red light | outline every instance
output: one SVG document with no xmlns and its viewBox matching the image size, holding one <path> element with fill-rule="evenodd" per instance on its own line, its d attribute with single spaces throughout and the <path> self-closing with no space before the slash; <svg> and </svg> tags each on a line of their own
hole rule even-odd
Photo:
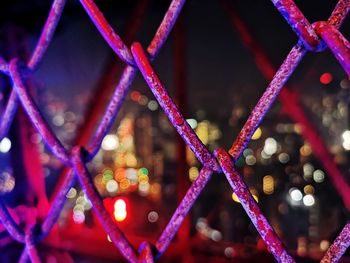
<svg viewBox="0 0 350 263">
<path fill-rule="evenodd" d="M 141 96 L 140 92 L 136 91 L 131 92 L 131 96 L 130 94 L 132 100 L 136 102 L 138 102 L 140 100 Z"/>
<path fill-rule="evenodd" d="M 114 204 L 114 210 L 113 214 L 116 221 L 121 222 L 125 220 L 127 216 L 126 202 L 122 199 L 117 199 Z"/>
<path fill-rule="evenodd" d="M 331 74 L 327 72 L 325 73 L 323 73 L 320 77 L 320 82 L 325 85 L 327 85 L 332 82 L 333 78 Z"/>
</svg>

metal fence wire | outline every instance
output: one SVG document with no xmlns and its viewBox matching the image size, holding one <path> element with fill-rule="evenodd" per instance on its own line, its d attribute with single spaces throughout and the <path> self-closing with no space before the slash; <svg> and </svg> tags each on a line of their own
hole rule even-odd
<svg viewBox="0 0 350 263">
<path fill-rule="evenodd" d="M 60 178 L 60 182 L 50 203 L 50 208 L 45 219 L 39 222 L 34 218 L 28 219 L 24 227 L 20 226 L 0 198 L 0 218 L 1 222 L 13 239 L 26 245 L 19 261 L 41 262 L 36 245 L 47 236 L 57 220 L 64 203 L 68 191 L 77 177 L 85 193 L 92 203 L 94 211 L 115 246 L 129 262 L 152 262 L 160 257 L 166 250 L 185 217 L 214 172 L 223 173 L 246 212 L 270 251 L 278 262 L 295 262 L 288 252 L 255 201 L 242 177 L 235 168 L 235 163 L 251 139 L 253 134 L 291 75 L 307 52 L 322 52 L 328 47 L 350 78 L 350 45 L 338 29 L 344 20 L 350 8 L 350 0 L 339 0 L 328 20 L 311 24 L 292 0 L 272 0 L 273 4 L 297 34 L 299 41 L 291 50 L 254 108 L 238 136 L 229 150 L 218 148 L 212 153 L 206 148 L 186 121 L 163 85 L 152 64 L 172 29 L 186 0 L 173 0 L 151 42 L 146 50 L 137 42 L 128 47 L 110 25 L 93 0 L 80 0 L 81 4 L 105 40 L 126 66 L 91 141 L 84 146 L 79 143 L 69 149 L 65 148 L 44 119 L 37 105 L 29 93 L 26 79 L 37 69 L 50 44 L 64 8 L 65 0 L 54 0 L 52 6 L 38 42 L 28 62 L 23 62 L 16 58 L 6 61 L 0 56 L 0 71 L 11 79 L 13 86 L 1 118 L 0 129 L 1 139 L 6 135 L 12 122 L 19 103 L 23 106 L 30 120 L 54 154 L 66 167 Z M 105 208 L 86 165 L 98 153 L 102 140 L 111 127 L 138 71 L 140 72 L 160 105 L 177 131 L 196 156 L 203 166 L 197 178 L 190 187 L 156 243 L 143 242 L 138 249 L 133 247 L 118 226 L 114 222 Z M 350 224 L 348 222 L 320 262 L 337 262 L 350 244 Z M 345 205 L 350 208 L 349 187 L 341 175 L 335 175 L 331 180 L 344 201 Z"/>
</svg>

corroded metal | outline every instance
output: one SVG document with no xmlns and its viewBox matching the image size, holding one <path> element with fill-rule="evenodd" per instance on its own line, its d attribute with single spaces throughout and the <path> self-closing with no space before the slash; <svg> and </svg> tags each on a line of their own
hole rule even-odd
<svg viewBox="0 0 350 263">
<path fill-rule="evenodd" d="M 256 228 L 262 238 L 265 242 L 267 246 L 278 262 L 295 262 L 291 256 L 289 255 L 281 241 L 271 226 L 266 218 L 262 213 L 258 205 L 250 192 L 248 187 L 242 178 L 236 170 L 231 159 L 231 157 L 224 149 L 220 148 L 215 151 L 215 154 L 221 166 L 224 173 L 234 192 L 237 196 L 250 219 Z"/>
<path fill-rule="evenodd" d="M 41 135 L 57 158 L 58 158 L 67 165 L 71 164 L 70 163 L 70 158 L 69 154 L 57 137 L 56 137 L 47 123 L 40 112 L 35 103 L 30 95 L 28 90 L 24 82 L 20 71 L 20 67 L 18 59 L 13 59 L 10 63 L 10 73 L 12 80 L 14 84 L 14 88 L 16 91 L 19 98 L 31 121 L 35 127 Z"/>
<path fill-rule="evenodd" d="M 137 256 L 136 252 L 117 225 L 113 220 L 110 215 L 104 207 L 102 199 L 97 190 L 94 184 L 93 179 L 86 167 L 84 160 L 84 153 L 83 149 L 79 147 L 75 147 L 72 151 L 72 162 L 74 169 L 83 188 L 85 193 L 93 205 L 93 209 L 100 221 L 102 225 L 108 234 L 111 240 L 125 258 L 132 262 L 137 262 Z"/>
<path fill-rule="evenodd" d="M 321 36 L 323 40 L 327 45 L 333 53 L 347 74 L 350 80 L 350 45 L 347 39 L 338 31 L 336 27 L 326 22 L 317 22 L 315 25 L 315 29 L 317 33 Z"/>
<path fill-rule="evenodd" d="M 271 0 L 274 5 L 283 16 L 292 28 L 296 33 L 303 44 L 308 50 L 315 50 L 319 49 L 320 44 L 320 40 L 314 30 L 312 26 L 294 2 L 293 0 Z"/>
<path fill-rule="evenodd" d="M 350 245 L 350 223 L 347 223 L 335 240 L 331 246 L 328 249 L 325 255 L 321 261 L 321 263 L 329 263 L 338 262 L 338 261 L 345 252 Z"/>
<path fill-rule="evenodd" d="M 149 60 L 146 55 L 143 49 L 139 43 L 134 43 L 131 48 L 137 65 L 154 95 L 157 100 L 160 104 L 170 121 L 177 131 L 194 153 L 203 165 L 206 164 L 214 170 L 219 171 L 221 170 L 218 165 L 216 161 L 198 137 L 184 118 L 175 104 L 170 97 L 167 91 L 164 87 L 161 82 L 151 65 Z"/>
<path fill-rule="evenodd" d="M 165 252 L 166 249 L 175 235 L 177 230 L 180 226 L 186 216 L 201 192 L 204 188 L 208 182 L 212 174 L 211 168 L 203 167 L 199 173 L 198 177 L 196 179 L 192 184 L 177 208 L 155 245 L 158 251 L 158 257 Z"/>
<path fill-rule="evenodd" d="M 300 45 L 298 44 L 293 47 L 289 54 L 276 73 L 273 78 L 266 90 L 261 97 L 256 105 L 253 110 L 241 131 L 235 140 L 229 151 L 230 155 L 236 160 L 240 157 L 243 151 L 247 145 L 250 141 L 255 131 L 258 127 L 260 123 L 271 106 L 277 97 L 277 96 L 297 66 L 307 51 Z"/>
<path fill-rule="evenodd" d="M 93 0 L 80 0 L 81 3 L 95 25 L 105 40 L 110 46 L 117 55 L 125 62 L 130 65 L 133 65 L 133 59 L 129 49 L 123 41 L 119 36 L 113 29 L 107 21 L 102 12 L 98 8 L 96 4 L 95 4 Z"/>
</svg>

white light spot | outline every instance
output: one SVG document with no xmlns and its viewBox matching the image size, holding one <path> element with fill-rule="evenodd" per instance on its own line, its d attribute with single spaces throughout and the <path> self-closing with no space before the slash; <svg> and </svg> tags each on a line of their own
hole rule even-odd
<svg viewBox="0 0 350 263">
<path fill-rule="evenodd" d="M 151 211 L 148 215 L 148 221 L 152 223 L 155 223 L 159 218 L 159 216 L 157 212 L 155 211 Z"/>
<path fill-rule="evenodd" d="M 123 199 L 117 199 L 114 204 L 114 218 L 119 222 L 124 221 L 127 216 L 126 203 Z"/>
<path fill-rule="evenodd" d="M 252 149 L 248 148 L 246 148 L 243 152 L 244 157 L 246 157 L 250 155 L 253 155 L 254 153 Z"/>
<path fill-rule="evenodd" d="M 252 155 L 248 155 L 245 159 L 246 164 L 251 166 L 255 164 L 256 162 L 256 158 Z"/>
<path fill-rule="evenodd" d="M 345 130 L 342 134 L 343 141 L 342 145 L 344 149 L 348 151 L 349 149 L 350 151 L 350 130 Z"/>
<path fill-rule="evenodd" d="M 85 196 L 85 200 L 84 207 L 85 210 L 90 210 L 92 208 L 92 204 L 90 200 Z"/>
<path fill-rule="evenodd" d="M 76 224 L 80 224 L 84 223 L 85 219 L 85 217 L 84 212 L 83 212 L 79 210 L 75 211 L 74 211 L 73 215 L 73 219 Z"/>
<path fill-rule="evenodd" d="M 222 239 L 222 235 L 218 230 L 214 230 L 212 231 L 211 232 L 210 237 L 212 240 L 217 242 L 221 240 Z"/>
<path fill-rule="evenodd" d="M 344 141 L 349 140 L 350 140 L 350 130 L 346 130 L 342 133 L 342 137 Z"/>
<path fill-rule="evenodd" d="M 311 206 L 315 204 L 315 200 L 313 196 L 314 195 L 308 194 L 303 197 L 303 202 L 305 206 Z"/>
<path fill-rule="evenodd" d="M 266 154 L 271 155 L 275 154 L 277 152 L 278 144 L 277 146 L 277 141 L 273 138 L 270 137 L 265 140 L 265 142 L 264 149 L 263 149 Z"/>
<path fill-rule="evenodd" d="M 226 247 L 224 251 L 224 253 L 226 257 L 230 258 L 234 257 L 235 253 L 234 254 L 234 249 L 231 247 Z"/>
<path fill-rule="evenodd" d="M 127 168 L 125 172 L 126 176 L 126 178 L 133 182 L 137 182 L 138 178 L 137 174 L 137 170 L 133 168 Z"/>
<path fill-rule="evenodd" d="M 62 114 L 58 114 L 54 116 L 52 120 L 52 121 L 54 125 L 59 127 L 63 125 L 65 122 L 64 118 Z"/>
<path fill-rule="evenodd" d="M 290 159 L 289 155 L 286 153 L 282 153 L 278 155 L 278 158 L 281 163 L 287 163 Z"/>
<path fill-rule="evenodd" d="M 157 110 L 158 108 L 158 104 L 155 100 L 151 100 L 147 103 L 149 104 L 147 105 L 150 110 L 153 111 Z"/>
<path fill-rule="evenodd" d="M 11 141 L 6 137 L 5 137 L 1 140 L 0 145 L 0 152 L 5 153 L 7 153 L 11 148 Z"/>
<path fill-rule="evenodd" d="M 66 195 L 67 198 L 71 199 L 75 197 L 76 197 L 77 193 L 76 189 L 73 187 L 71 188 L 70 189 Z"/>
<path fill-rule="evenodd" d="M 325 175 L 323 171 L 318 169 L 319 170 L 315 170 L 313 174 L 313 178 L 315 182 L 320 183 L 324 181 Z"/>
<path fill-rule="evenodd" d="M 342 145 L 345 150 L 348 151 L 350 150 L 350 140 L 346 140 L 344 141 L 343 141 Z"/>
<path fill-rule="evenodd" d="M 311 179 L 314 171 L 314 168 L 312 164 L 311 163 L 307 163 L 303 165 L 303 169 L 304 179 L 306 180 Z"/>
<path fill-rule="evenodd" d="M 290 195 L 293 201 L 298 201 L 302 200 L 303 197 L 301 191 L 295 188 L 293 188 L 289 190 L 290 194 Z"/>
<path fill-rule="evenodd" d="M 113 134 L 109 134 L 105 136 L 102 142 L 102 148 L 107 151 L 115 150 L 119 145 L 119 141 L 117 136 Z"/>
<path fill-rule="evenodd" d="M 266 153 L 263 149 L 261 152 L 261 156 L 263 160 L 264 158 L 266 160 L 271 158 L 271 155 Z"/>
<path fill-rule="evenodd" d="M 138 187 L 139 193 L 141 196 L 145 196 L 148 195 L 150 188 L 150 184 L 146 181 L 147 182 L 143 182 L 139 183 Z"/>
<path fill-rule="evenodd" d="M 109 180 L 106 185 L 106 189 L 109 193 L 113 193 L 117 192 L 118 188 L 118 184 L 115 180 L 111 179 L 113 180 Z"/>
</svg>

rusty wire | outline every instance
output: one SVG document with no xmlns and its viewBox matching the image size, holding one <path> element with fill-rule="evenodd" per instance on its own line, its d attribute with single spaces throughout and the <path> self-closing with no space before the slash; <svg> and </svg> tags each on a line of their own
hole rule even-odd
<svg viewBox="0 0 350 263">
<path fill-rule="evenodd" d="M 48 213 L 42 223 L 28 224 L 22 229 L 0 199 L 0 221 L 13 238 L 25 245 L 21 258 L 21 263 L 29 259 L 33 262 L 40 262 L 39 251 L 35 247 L 50 231 L 56 221 L 65 201 L 65 196 L 73 183 L 76 175 L 85 193 L 92 203 L 94 211 L 114 244 L 123 256 L 131 262 L 152 262 L 161 256 L 166 250 L 188 212 L 209 180 L 213 172 L 224 173 L 228 181 L 259 233 L 278 262 L 295 262 L 286 249 L 255 201 L 242 177 L 235 169 L 235 163 L 251 139 L 253 134 L 285 84 L 307 52 L 319 52 L 329 47 L 350 78 L 350 44 L 338 30 L 350 8 L 350 0 L 339 0 L 328 21 L 321 21 L 311 24 L 292 0 L 272 0 L 273 4 L 284 17 L 298 36 L 300 40 L 292 49 L 280 67 L 255 107 L 229 151 L 220 148 L 210 153 L 188 124 L 171 98 L 151 64 L 159 52 L 173 27 L 186 0 L 173 0 L 170 5 L 154 37 L 145 51 L 139 43 L 134 43 L 129 49 L 120 36 L 115 32 L 93 0 L 80 0 L 91 20 L 111 48 L 127 66 L 123 72 L 102 118 L 91 141 L 85 145 L 77 144 L 70 149 L 66 149 L 43 118 L 38 107 L 29 94 L 26 80 L 38 67 L 51 41 L 65 5 L 65 0 L 54 0 L 41 35 L 29 61 L 25 63 L 14 57 L 8 63 L 0 56 L 0 71 L 11 78 L 13 86 L 2 117 L 0 121 L 0 138 L 4 137 L 8 131 L 19 103 L 23 106 L 31 122 L 41 135 L 53 153 L 67 167 L 62 174 Z M 133 247 L 119 228 L 112 220 L 105 208 L 86 165 L 96 154 L 104 137 L 110 129 L 132 83 L 139 70 L 174 127 L 194 153 L 203 166 L 197 178 L 190 187 L 155 245 L 143 242 L 138 250 Z M 350 244 L 350 229 L 348 223 L 325 254 L 321 262 L 337 262 Z"/>
</svg>

